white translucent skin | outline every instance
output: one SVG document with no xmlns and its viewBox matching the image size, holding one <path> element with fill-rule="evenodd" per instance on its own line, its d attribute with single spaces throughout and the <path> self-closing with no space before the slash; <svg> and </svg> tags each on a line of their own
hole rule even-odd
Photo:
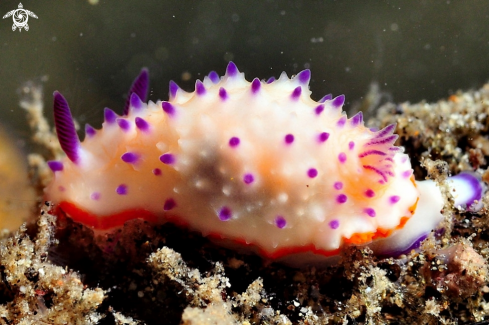
<svg viewBox="0 0 489 325">
<path fill-rule="evenodd" d="M 225 76 L 216 84 L 206 77 L 204 83 L 207 92 L 203 95 L 179 91 L 171 101 L 175 108 L 175 114 L 171 116 L 162 111 L 161 102 L 144 104 L 142 109 L 130 108 L 128 115 L 122 117 L 131 123 L 130 131 L 125 132 L 116 124 L 104 123 L 102 129 L 81 144 L 79 164 L 63 159 L 64 170 L 55 173 L 54 181 L 46 188 L 46 197 L 56 203 L 69 202 L 101 218 L 132 209 L 144 209 L 154 214 L 164 223 L 170 215 L 205 235 L 214 235 L 251 244 L 265 255 L 270 256 L 283 249 L 298 249 L 307 252 L 310 248 L 335 253 L 355 234 L 376 233 L 379 229 L 396 230 L 403 217 L 412 217 L 410 210 L 418 200 L 419 192 L 411 179 L 411 167 L 408 157 L 399 150 L 392 150 L 392 142 L 380 145 L 366 145 L 378 134 L 360 124 L 355 126 L 348 119 L 342 128 L 336 124 L 346 114 L 329 101 L 324 102 L 324 111 L 318 116 L 314 110 L 319 104 L 311 99 L 308 85 L 282 74 L 280 79 L 270 84 L 262 82 L 259 92 L 253 95 L 248 81 L 241 72 L 233 77 Z M 416 212 L 421 213 L 429 230 L 440 221 L 439 204 L 428 203 Z M 411 226 L 409 232 L 398 231 L 399 242 L 408 243 L 416 239 L 421 230 Z M 368 165 L 388 169 L 392 175 L 385 180 L 377 173 L 361 166 Z M 151 125 L 148 131 L 137 130 L 134 122 L 136 117 L 141 117 Z M 122 161 L 121 156 L 127 152 L 137 153 L 139 160 L 133 164 Z M 163 164 L 158 157 L 169 152 L 177 158 L 174 164 Z M 218 214 L 224 206 L 232 211 L 231 220 L 221 221 Z M 384 156 L 374 154 L 360 159 L 359 154 L 372 149 L 385 152 Z M 176 207 L 164 212 L 164 202 L 170 198 L 176 201 Z M 298 85 L 303 88 L 299 99 L 292 99 L 291 94 Z M 122 184 L 127 186 L 127 195 L 116 194 L 116 187 Z M 243 178 L 247 172 L 253 174 L 254 182 L 245 185 Z M 240 137 L 239 146 L 231 147 L 228 141 L 233 137 Z M 276 224 L 277 216 L 282 216 L 287 222 L 282 229 Z M 317 140 L 321 132 L 329 132 L 329 139 L 324 142 Z M 294 134 L 294 143 L 286 144 L 284 138 L 288 134 Z M 218 94 L 222 86 L 229 96 L 223 101 Z M 313 179 L 307 175 L 310 168 L 315 168 L 318 173 Z M 347 196 L 346 203 L 337 203 L 340 193 Z M 347 156 L 346 162 L 342 163 L 337 159 L 341 152 Z M 335 182 L 342 182 L 343 187 L 340 191 L 334 187 Z M 155 176 L 152 170 L 159 167 L 163 174 Z M 374 209 L 375 217 L 368 215 L 365 209 Z M 365 194 L 368 189 L 375 191 L 372 198 Z M 391 196 L 399 196 L 399 202 L 392 203 Z M 331 226 L 333 220 L 340 224 L 335 230 Z M 99 199 L 93 199 L 93 193 L 98 193 Z"/>
</svg>

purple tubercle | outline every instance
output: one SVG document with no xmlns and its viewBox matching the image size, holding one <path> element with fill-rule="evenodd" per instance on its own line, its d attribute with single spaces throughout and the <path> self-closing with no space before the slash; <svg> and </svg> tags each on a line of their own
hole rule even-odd
<svg viewBox="0 0 489 325">
<path fill-rule="evenodd" d="M 223 101 L 227 99 L 228 97 L 228 95 L 226 91 L 223 87 L 220 87 L 219 92 L 219 96 Z"/>
<path fill-rule="evenodd" d="M 163 207 L 164 211 L 168 211 L 176 207 L 176 203 L 174 199 L 170 198 L 166 200 Z"/>
<path fill-rule="evenodd" d="M 54 104 L 53 106 L 55 126 L 60 145 L 63 150 L 69 159 L 76 164 L 80 161 L 80 143 L 73 120 L 69 106 L 65 98 L 57 91 L 53 92 L 54 100 Z"/>
<path fill-rule="evenodd" d="M 50 169 L 54 172 L 59 171 L 63 171 L 64 167 L 62 162 L 60 161 L 48 161 L 47 163 Z"/>
<path fill-rule="evenodd" d="M 319 141 L 319 142 L 323 142 L 327 141 L 330 135 L 328 132 L 323 132 L 321 133 L 320 133 L 318 137 Z"/>
<path fill-rule="evenodd" d="M 285 143 L 288 144 L 292 144 L 294 141 L 294 135 L 292 134 L 287 134 L 284 138 Z"/>
<path fill-rule="evenodd" d="M 342 204 L 346 202 L 347 200 L 347 196 L 344 194 L 339 194 L 336 199 L 337 203 Z"/>
<path fill-rule="evenodd" d="M 127 195 L 128 190 L 127 189 L 127 185 L 123 184 L 120 184 L 116 189 L 116 193 L 119 195 Z"/>
<path fill-rule="evenodd" d="M 391 196 L 389 199 L 390 203 L 393 204 L 397 203 L 400 199 L 400 196 L 394 195 L 395 196 Z"/>
<path fill-rule="evenodd" d="M 254 181 L 254 177 L 253 174 L 249 173 L 248 173 L 243 176 L 243 182 L 246 184 L 250 184 Z"/>
<path fill-rule="evenodd" d="M 371 217 L 375 217 L 376 215 L 376 213 L 374 209 L 372 208 L 366 208 L 364 211 L 367 215 Z"/>
<path fill-rule="evenodd" d="M 217 84 L 220 80 L 220 78 L 216 71 L 211 71 L 208 75 L 209 79 L 215 84 Z"/>
<path fill-rule="evenodd" d="M 93 192 L 92 194 L 91 192 L 90 198 L 93 200 L 98 201 L 100 199 L 101 195 L 99 192 Z"/>
<path fill-rule="evenodd" d="M 308 69 L 306 69 L 298 73 L 296 77 L 302 85 L 307 85 L 309 82 L 311 78 L 311 71 Z"/>
<path fill-rule="evenodd" d="M 129 107 L 132 105 L 133 107 L 140 108 L 135 106 L 134 107 L 133 99 L 132 93 L 136 94 L 140 102 L 142 101 L 146 102 L 147 100 L 149 89 L 149 73 L 147 68 L 143 68 L 138 76 L 134 81 L 130 88 L 123 113 L 125 115 L 127 115 L 129 111 Z"/>
<path fill-rule="evenodd" d="M 199 80 L 197 80 L 195 86 L 195 90 L 197 94 L 197 95 L 201 96 L 205 94 L 206 92 L 206 90 L 204 84 Z"/>
<path fill-rule="evenodd" d="M 302 90 L 302 88 L 303 87 L 300 86 L 296 87 L 293 91 L 291 95 L 291 99 L 296 100 L 300 98 Z"/>
<path fill-rule="evenodd" d="M 135 153 L 130 152 L 126 152 L 121 156 L 121 160 L 127 163 L 133 164 L 137 162 L 139 160 L 139 156 Z"/>
<path fill-rule="evenodd" d="M 179 89 L 180 91 L 180 88 L 175 82 L 171 80 L 169 84 L 169 96 L 170 100 L 174 99 L 176 96 Z"/>
<path fill-rule="evenodd" d="M 160 176 L 162 173 L 161 169 L 157 168 L 154 168 L 152 171 L 152 173 L 156 176 Z"/>
<path fill-rule="evenodd" d="M 145 120 L 143 118 L 137 117 L 135 119 L 135 123 L 137 128 L 142 131 L 149 131 L 150 127 L 149 123 Z"/>
<path fill-rule="evenodd" d="M 334 185 L 333 185 L 336 190 L 341 190 L 343 187 L 343 183 L 341 182 L 335 182 Z"/>
<path fill-rule="evenodd" d="M 270 84 L 274 82 L 276 79 L 275 77 L 270 77 L 270 78 L 266 80 L 266 84 Z"/>
<path fill-rule="evenodd" d="M 335 219 L 329 222 L 330 229 L 331 228 L 332 229 L 337 229 L 339 226 L 340 225 L 339 220 Z"/>
<path fill-rule="evenodd" d="M 320 115 L 323 111 L 324 110 L 324 106 L 325 105 L 322 104 L 318 105 L 315 109 L 315 113 L 316 115 Z"/>
<path fill-rule="evenodd" d="M 232 213 L 231 209 L 225 206 L 221 208 L 218 215 L 220 220 L 223 221 L 227 221 L 232 217 Z"/>
<path fill-rule="evenodd" d="M 413 170 L 409 169 L 411 170 L 407 170 L 403 172 L 402 173 L 402 177 L 407 178 L 409 178 L 412 174 Z"/>
<path fill-rule="evenodd" d="M 253 94 L 255 94 L 260 90 L 261 84 L 260 80 L 257 78 L 256 78 L 252 81 L 251 86 L 251 90 Z"/>
<path fill-rule="evenodd" d="M 310 168 L 307 173 L 307 174 L 309 178 L 313 178 L 317 177 L 318 173 L 317 169 L 313 168 Z"/>
<path fill-rule="evenodd" d="M 175 114 L 175 108 L 171 103 L 164 101 L 162 103 L 162 108 L 164 112 L 171 116 Z"/>
<path fill-rule="evenodd" d="M 130 107 L 132 107 L 135 109 L 140 109 L 143 107 L 143 103 L 139 96 L 135 93 L 132 93 L 130 97 Z"/>
<path fill-rule="evenodd" d="M 241 140 L 237 137 L 234 137 L 230 138 L 229 142 L 229 146 L 232 147 L 237 147 L 239 145 L 240 141 Z"/>
<path fill-rule="evenodd" d="M 362 123 L 363 121 L 363 113 L 360 111 L 351 118 L 351 124 L 352 126 L 356 126 Z"/>
<path fill-rule="evenodd" d="M 318 103 L 323 103 L 327 101 L 332 99 L 332 94 L 328 94 L 326 95 L 318 101 L 320 102 Z"/>
<path fill-rule="evenodd" d="M 111 109 L 106 107 L 105 109 L 104 107 L 104 118 L 105 122 L 109 124 L 113 124 L 116 120 L 118 117 L 118 115 L 112 110 Z"/>
<path fill-rule="evenodd" d="M 279 229 L 283 229 L 286 225 L 287 224 L 286 220 L 283 216 L 279 215 L 277 216 L 276 216 L 275 220 L 275 224 Z"/>
<path fill-rule="evenodd" d="M 124 131 L 128 131 L 130 128 L 130 124 L 127 120 L 122 118 L 118 118 L 116 121 L 120 128 Z"/>
<path fill-rule="evenodd" d="M 336 125 L 341 128 L 342 127 L 345 125 L 346 121 L 346 116 L 343 116 L 338 120 Z"/>
<path fill-rule="evenodd" d="M 355 143 L 352 141 L 350 141 L 348 145 L 349 149 L 349 150 L 353 150 L 355 146 Z"/>
<path fill-rule="evenodd" d="M 234 63 L 235 62 L 230 61 L 228 64 L 226 71 L 226 75 L 229 77 L 233 77 L 237 75 L 239 72 L 238 68 L 237 67 Z"/>
<path fill-rule="evenodd" d="M 96 131 L 91 125 L 87 124 L 85 126 L 85 133 L 88 138 L 89 138 L 93 137 L 96 133 Z"/>
<path fill-rule="evenodd" d="M 375 196 L 375 192 L 371 189 L 367 189 L 365 192 L 365 196 L 371 198 Z"/>
<path fill-rule="evenodd" d="M 342 154 L 341 152 L 338 156 L 338 159 L 340 163 L 345 163 L 347 159 L 347 158 L 346 154 L 342 152 Z"/>
<path fill-rule="evenodd" d="M 165 164 L 173 164 L 175 161 L 175 156 L 173 154 L 167 153 L 168 154 L 164 154 L 159 157 L 160 161 Z"/>
<path fill-rule="evenodd" d="M 341 108 L 343 105 L 345 101 L 345 97 L 344 95 L 340 95 L 340 96 L 335 97 L 332 102 L 332 106 L 335 108 Z"/>
</svg>

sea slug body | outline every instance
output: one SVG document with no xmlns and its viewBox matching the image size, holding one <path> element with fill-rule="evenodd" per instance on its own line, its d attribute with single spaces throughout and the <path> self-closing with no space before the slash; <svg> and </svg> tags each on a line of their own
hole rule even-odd
<svg viewBox="0 0 489 325">
<path fill-rule="evenodd" d="M 344 96 L 326 96 L 318 102 L 311 99 L 309 90 L 310 70 L 304 70 L 291 79 L 284 73 L 277 79 L 247 81 L 231 61 L 223 78 L 212 72 L 202 81 L 197 81 L 194 93 L 187 93 L 171 81 L 169 100 L 145 103 L 148 91 L 148 72 L 143 70 L 132 86 L 123 114 L 119 115 L 106 107 L 104 114 L 105 120 L 100 131 L 87 125 L 85 141 L 79 142 L 67 101 L 59 92 L 54 93 L 55 124 L 60 143 L 67 156 L 61 161 L 48 162 L 55 176 L 45 191 L 46 199 L 53 201 L 59 210 L 77 222 L 101 231 L 121 226 L 130 219 L 141 218 L 157 223 L 170 221 L 201 232 L 205 236 L 232 241 L 253 249 L 271 259 L 295 258 L 300 263 L 337 256 L 344 245 L 370 245 L 381 254 L 399 254 L 417 245 L 442 220 L 443 199 L 436 185 L 432 181 L 415 182 L 409 158 L 395 143 L 394 124 L 376 132 L 364 126 L 362 112 L 348 118 L 342 110 Z M 480 182 L 472 174 L 462 174 L 449 179 L 457 205 L 469 207 L 483 195 Z"/>
</svg>

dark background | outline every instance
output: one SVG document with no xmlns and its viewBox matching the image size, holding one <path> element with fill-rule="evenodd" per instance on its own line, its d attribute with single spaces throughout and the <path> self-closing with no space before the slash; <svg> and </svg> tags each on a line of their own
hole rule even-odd
<svg viewBox="0 0 489 325">
<path fill-rule="evenodd" d="M 18 106 L 18 88 L 28 80 L 44 80 L 46 113 L 51 119 L 52 91 L 59 90 L 66 96 L 78 121 L 100 127 L 103 107 L 107 106 L 121 112 L 129 85 L 144 65 L 151 70 L 151 100 L 167 99 L 169 79 L 173 79 L 187 90 L 193 90 L 194 81 L 213 69 L 223 74 L 228 60 L 232 59 L 251 81 L 252 77 L 268 78 L 286 71 L 289 76 L 307 67 L 312 70 L 312 97 L 317 100 L 327 93 L 347 95 L 347 107 L 364 96 L 372 82 L 378 82 L 382 91 L 388 93 L 394 102 L 427 100 L 435 101 L 459 89 L 478 88 L 489 79 L 489 4 L 485 1 L 416 1 L 412 0 L 384 1 L 353 0 L 349 1 L 281 1 L 275 0 L 169 1 L 153 0 L 101 1 L 95 5 L 86 0 L 23 0 L 24 9 L 32 10 L 39 18 L 29 18 L 30 31 L 12 32 L 12 18 L 0 19 L 0 121 L 18 138 L 27 139 L 30 134 L 22 111 Z M 19 1 L 1 0 L 0 16 L 18 7 Z"/>
</svg>

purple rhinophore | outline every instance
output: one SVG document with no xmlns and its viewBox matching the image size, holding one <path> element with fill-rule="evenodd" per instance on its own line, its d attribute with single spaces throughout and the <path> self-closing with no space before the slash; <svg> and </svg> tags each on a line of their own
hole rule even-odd
<svg viewBox="0 0 489 325">
<path fill-rule="evenodd" d="M 173 164 L 175 161 L 175 156 L 173 154 L 169 153 L 165 154 L 164 154 L 159 157 L 160 161 L 165 164 Z"/>
<path fill-rule="evenodd" d="M 130 96 L 130 107 L 132 107 L 135 109 L 140 109 L 143 107 L 143 103 L 139 96 L 135 93 L 132 93 Z"/>
<path fill-rule="evenodd" d="M 207 92 L 206 91 L 204 84 L 199 80 L 197 80 L 195 86 L 195 90 L 198 96 L 199 95 L 203 95 Z"/>
<path fill-rule="evenodd" d="M 340 163 L 345 163 L 347 159 L 347 157 L 345 153 L 341 152 L 338 156 L 338 159 Z"/>
<path fill-rule="evenodd" d="M 163 100 L 162 105 L 163 111 L 169 115 L 173 115 L 175 112 L 175 108 L 171 103 L 164 101 Z"/>
<path fill-rule="evenodd" d="M 339 220 L 335 219 L 329 222 L 330 229 L 331 228 L 332 229 L 337 229 L 339 226 L 340 225 Z"/>
<path fill-rule="evenodd" d="M 330 134 L 326 132 L 321 132 L 323 133 L 320 133 L 318 138 L 319 140 L 319 142 L 323 142 L 327 141 L 330 135 Z"/>
<path fill-rule="evenodd" d="M 394 195 L 395 196 L 391 196 L 389 199 L 390 203 L 393 204 L 397 203 L 400 199 L 400 196 Z"/>
<path fill-rule="evenodd" d="M 275 220 L 275 224 L 279 229 L 283 229 L 286 225 L 287 223 L 284 217 L 280 215 L 276 216 Z"/>
<path fill-rule="evenodd" d="M 176 207 L 176 203 L 174 199 L 172 198 L 170 198 L 166 200 L 163 207 L 164 211 L 168 211 Z"/>
<path fill-rule="evenodd" d="M 294 142 L 294 135 L 292 134 L 287 134 L 284 138 L 284 140 L 286 144 L 290 144 Z"/>
<path fill-rule="evenodd" d="M 345 97 L 344 95 L 340 95 L 340 96 L 335 97 L 332 102 L 332 106 L 335 108 L 341 108 L 343 105 L 345 101 Z"/>
<path fill-rule="evenodd" d="M 344 127 L 344 126 L 346 122 L 346 118 L 347 120 L 346 116 L 343 116 L 338 120 L 336 125 L 340 128 Z"/>
<path fill-rule="evenodd" d="M 250 184 L 254 181 L 254 177 L 253 174 L 249 173 L 248 173 L 243 176 L 243 182 L 246 184 Z"/>
<path fill-rule="evenodd" d="M 371 189 L 367 189 L 365 192 L 365 196 L 371 198 L 375 196 L 375 192 Z"/>
<path fill-rule="evenodd" d="M 88 138 L 89 138 L 93 137 L 96 133 L 96 131 L 92 126 L 87 123 L 85 126 L 85 132 Z"/>
<path fill-rule="evenodd" d="M 296 78 L 298 79 L 301 84 L 306 85 L 309 83 L 311 76 L 311 72 L 309 69 L 305 69 L 297 74 Z"/>
<path fill-rule="evenodd" d="M 131 105 L 135 107 L 133 102 L 133 98 L 132 93 L 136 94 L 139 100 L 145 101 L 146 103 L 149 89 L 149 73 L 147 68 L 143 68 L 138 76 L 134 81 L 130 88 L 123 112 L 123 115 L 127 115 L 129 111 L 129 108 Z"/>
<path fill-rule="evenodd" d="M 349 150 L 350 150 L 354 149 L 355 145 L 356 144 L 352 141 L 350 141 L 348 147 L 349 145 Z"/>
<path fill-rule="evenodd" d="M 342 204 L 346 202 L 347 200 L 347 196 L 344 194 L 339 194 L 336 199 L 337 203 Z"/>
<path fill-rule="evenodd" d="M 367 215 L 371 217 L 375 217 L 376 215 L 376 213 L 374 209 L 372 208 L 366 208 L 364 211 Z"/>
<path fill-rule="evenodd" d="M 116 121 L 120 128 L 124 131 L 128 131 L 130 128 L 130 124 L 127 120 L 122 118 L 118 118 Z"/>
<path fill-rule="evenodd" d="M 322 104 L 318 105 L 315 109 L 315 111 L 316 115 L 320 115 L 323 112 L 324 108 L 324 104 Z"/>
<path fill-rule="evenodd" d="M 100 199 L 101 195 L 99 192 L 94 192 L 92 193 L 91 193 L 90 197 L 92 200 L 96 200 L 96 201 Z"/>
<path fill-rule="evenodd" d="M 127 193 L 127 185 L 123 184 L 120 184 L 116 189 L 116 193 L 119 195 L 126 195 Z"/>
<path fill-rule="evenodd" d="M 137 128 L 142 131 L 148 131 L 150 127 L 149 123 L 142 118 L 140 117 L 136 117 L 135 119 L 135 123 Z"/>
<path fill-rule="evenodd" d="M 407 170 L 403 172 L 402 173 L 402 177 L 407 178 L 409 178 L 412 174 L 413 171 L 410 169 L 411 170 Z"/>
<path fill-rule="evenodd" d="M 234 63 L 235 62 L 230 61 L 228 64 L 226 71 L 226 75 L 229 77 L 233 77 L 237 75 L 239 72 L 238 68 L 237 67 Z"/>
<path fill-rule="evenodd" d="M 105 109 L 104 107 L 104 118 L 105 122 L 109 124 L 113 124 L 116 120 L 118 117 L 118 115 L 112 110 L 111 109 L 106 107 Z"/>
<path fill-rule="evenodd" d="M 261 86 L 261 83 L 259 79 L 257 78 L 253 79 L 253 80 L 251 84 L 251 90 L 253 94 L 257 93 L 259 90 Z"/>
<path fill-rule="evenodd" d="M 219 96 L 223 101 L 227 99 L 228 97 L 228 95 L 226 91 L 223 87 L 220 87 L 219 92 Z"/>
<path fill-rule="evenodd" d="M 131 152 L 126 152 L 121 156 L 121 160 L 127 163 L 131 163 L 131 164 L 135 163 L 139 160 L 139 156 L 135 153 Z"/>
<path fill-rule="evenodd" d="M 307 173 L 307 174 L 309 178 L 313 178 L 317 177 L 318 173 L 317 169 L 313 168 L 310 168 Z"/>
<path fill-rule="evenodd" d="M 375 136 L 375 138 L 380 138 L 392 133 L 394 130 L 396 126 L 396 124 L 390 124 L 378 132 Z"/>
<path fill-rule="evenodd" d="M 63 163 L 60 161 L 48 161 L 47 163 L 49 168 L 54 172 L 58 171 L 62 171 L 64 168 Z"/>
<path fill-rule="evenodd" d="M 326 95 L 318 101 L 320 102 L 318 103 L 323 103 L 327 101 L 332 99 L 332 94 L 328 94 Z"/>
<path fill-rule="evenodd" d="M 302 88 L 303 87 L 300 86 L 296 87 L 293 91 L 291 95 L 291 99 L 296 100 L 300 98 L 302 90 Z"/>
<path fill-rule="evenodd" d="M 386 153 L 382 151 L 378 150 L 368 150 L 363 152 L 358 155 L 359 158 L 362 158 L 366 156 L 373 155 L 386 156 Z"/>
<path fill-rule="evenodd" d="M 79 152 L 80 148 L 80 143 L 69 106 L 65 98 L 57 91 L 53 92 L 54 100 L 54 106 L 53 104 L 55 126 L 60 145 L 63 150 L 69 159 L 76 164 L 80 161 L 80 156 Z"/>
<path fill-rule="evenodd" d="M 343 183 L 341 182 L 335 182 L 334 185 L 333 185 L 336 190 L 341 190 L 343 187 Z"/>
<path fill-rule="evenodd" d="M 161 169 L 157 168 L 154 168 L 152 171 L 152 173 L 156 176 L 158 176 L 162 174 L 162 173 Z"/>
<path fill-rule="evenodd" d="M 171 80 L 169 83 L 169 96 L 170 100 L 174 99 L 176 97 L 177 93 L 180 88 L 175 82 Z"/>
<path fill-rule="evenodd" d="M 208 75 L 209 79 L 215 84 L 217 84 L 220 80 L 220 78 L 216 71 L 211 71 Z"/>
<path fill-rule="evenodd" d="M 227 221 L 232 218 L 232 213 L 231 209 L 225 206 L 224 207 L 223 206 L 219 212 L 218 216 L 221 221 Z"/>
<path fill-rule="evenodd" d="M 231 138 L 230 138 L 229 142 L 229 146 L 234 147 L 238 146 L 240 142 L 240 139 L 237 137 L 233 137 Z"/>
<path fill-rule="evenodd" d="M 351 124 L 352 126 L 356 126 L 363 122 L 363 113 L 360 111 L 351 118 Z"/>
<path fill-rule="evenodd" d="M 267 79 L 266 84 L 270 84 L 274 82 L 276 79 L 275 77 L 269 77 L 271 78 Z"/>
</svg>

